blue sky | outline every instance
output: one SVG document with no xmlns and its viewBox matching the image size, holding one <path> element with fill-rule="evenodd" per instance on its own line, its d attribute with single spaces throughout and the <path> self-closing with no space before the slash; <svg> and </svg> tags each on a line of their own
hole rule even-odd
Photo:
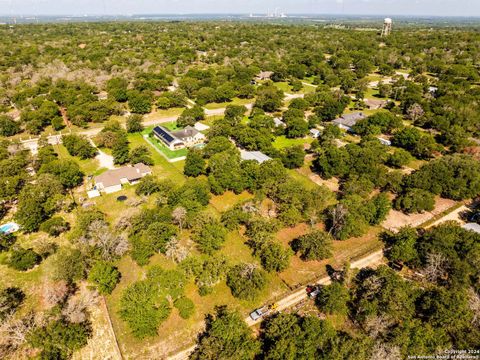
<svg viewBox="0 0 480 360">
<path fill-rule="evenodd" d="M 51 15 L 68 14 L 72 15 L 97 14 L 111 14 L 120 15 L 141 14 L 218 13 L 266 13 L 269 8 L 272 12 L 275 8 L 287 13 L 328 14 L 360 14 L 383 15 L 412 15 L 467 16 L 480 16 L 480 0 L 0 0 L 0 14 L 7 15 L 12 14 Z"/>
</svg>

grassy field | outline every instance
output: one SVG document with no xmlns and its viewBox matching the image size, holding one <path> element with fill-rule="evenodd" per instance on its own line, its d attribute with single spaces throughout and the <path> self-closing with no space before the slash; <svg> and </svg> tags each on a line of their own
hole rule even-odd
<svg viewBox="0 0 480 360">
<path fill-rule="evenodd" d="M 273 143 L 273 146 L 277 149 L 282 149 L 286 147 L 297 145 L 299 145 L 310 144 L 313 140 L 313 138 L 309 137 L 304 138 L 290 139 L 282 135 L 283 136 L 278 136 Z"/>
<path fill-rule="evenodd" d="M 255 99 L 249 99 L 233 98 L 231 102 L 213 103 L 206 104 L 204 107 L 205 109 L 212 110 L 224 108 L 229 105 L 243 105 L 250 104 L 255 102 Z"/>
<path fill-rule="evenodd" d="M 155 163 L 153 170 L 154 174 L 162 178 L 168 178 L 175 182 L 175 183 L 180 184 L 184 182 L 185 178 L 183 175 L 183 167 L 184 163 L 183 161 L 179 162 L 171 163 L 166 160 L 163 156 L 153 149 L 152 148 L 151 155 Z M 141 134 L 135 133 L 137 134 L 129 134 L 129 139 L 131 147 L 134 147 L 142 145 L 145 146 L 145 145 L 150 146 L 145 140 Z"/>
<path fill-rule="evenodd" d="M 184 111 L 184 108 L 169 108 L 171 109 L 161 110 L 163 109 L 158 109 L 144 116 L 144 121 L 153 120 L 158 118 L 162 118 L 178 116 Z"/>
<path fill-rule="evenodd" d="M 82 160 L 77 157 L 74 157 L 70 155 L 65 147 L 61 144 L 56 144 L 58 145 L 53 145 L 55 151 L 60 159 L 71 160 L 76 161 L 79 165 L 82 171 L 87 175 L 96 175 L 104 170 L 99 168 L 99 162 L 95 158 L 91 159 Z"/>
</svg>

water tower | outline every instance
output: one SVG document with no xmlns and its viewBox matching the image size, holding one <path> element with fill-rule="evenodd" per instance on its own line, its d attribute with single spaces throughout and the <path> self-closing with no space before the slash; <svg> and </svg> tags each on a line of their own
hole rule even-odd
<svg viewBox="0 0 480 360">
<path fill-rule="evenodd" d="M 387 36 L 391 34 L 392 30 L 392 26 L 393 22 L 391 18 L 385 18 L 384 21 L 383 27 L 382 31 L 381 36 Z"/>
</svg>

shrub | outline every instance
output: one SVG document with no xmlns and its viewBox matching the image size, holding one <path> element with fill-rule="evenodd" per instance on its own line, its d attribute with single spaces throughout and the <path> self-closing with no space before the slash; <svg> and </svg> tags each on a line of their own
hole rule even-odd
<svg viewBox="0 0 480 360">
<path fill-rule="evenodd" d="M 323 231 L 317 230 L 302 236 L 292 242 L 292 247 L 295 252 L 300 252 L 302 259 L 307 261 L 314 260 L 322 260 L 328 258 L 332 255 L 332 237 L 327 233 Z"/>
<path fill-rule="evenodd" d="M 420 189 L 408 189 L 406 192 L 400 195 L 396 198 L 394 203 L 395 209 L 400 210 L 406 213 L 420 213 L 426 211 L 430 211 L 434 209 L 435 203 L 434 195 L 427 191 Z"/>
<path fill-rule="evenodd" d="M 24 292 L 20 289 L 16 287 L 11 287 L 3 289 L 0 293 L 0 319 L 2 321 L 15 311 L 23 302 L 25 298 Z"/>
<path fill-rule="evenodd" d="M 102 261 L 98 261 L 92 268 L 89 275 L 88 279 L 96 285 L 98 289 L 101 294 L 110 294 L 114 289 L 120 280 L 121 274 L 116 267 L 109 263 Z"/>
<path fill-rule="evenodd" d="M 266 273 L 253 264 L 247 264 L 243 263 L 235 266 L 227 273 L 227 284 L 230 288 L 233 296 L 245 300 L 251 300 L 255 298 L 260 291 L 264 289 L 267 283 Z"/>
<path fill-rule="evenodd" d="M 193 315 L 195 307 L 193 301 L 186 297 L 180 297 L 174 301 L 174 305 L 178 310 L 180 315 L 183 319 L 187 319 L 191 317 Z"/>
<path fill-rule="evenodd" d="M 40 230 L 47 233 L 51 236 L 55 237 L 68 230 L 69 228 L 69 224 L 61 217 L 54 217 L 46 221 L 40 226 Z"/>
<path fill-rule="evenodd" d="M 39 263 L 40 263 L 41 259 L 40 255 L 31 249 L 26 249 L 21 248 L 13 250 L 8 261 L 8 266 L 12 268 L 20 271 L 24 271 L 28 270 L 32 268 Z"/>
</svg>

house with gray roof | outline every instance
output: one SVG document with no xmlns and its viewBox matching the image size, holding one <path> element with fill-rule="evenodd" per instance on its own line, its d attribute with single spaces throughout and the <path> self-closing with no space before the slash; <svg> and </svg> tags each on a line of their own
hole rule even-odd
<svg viewBox="0 0 480 360">
<path fill-rule="evenodd" d="M 476 232 L 476 233 L 480 234 L 480 224 L 474 223 L 468 223 L 464 225 L 463 224 L 463 229 Z"/>
<path fill-rule="evenodd" d="M 352 132 L 352 127 L 359 121 L 367 117 L 366 116 L 365 114 L 361 112 L 353 112 L 355 113 L 351 113 L 345 114 L 338 118 L 332 121 L 332 123 L 343 129 L 347 131 Z"/>
<path fill-rule="evenodd" d="M 109 170 L 95 177 L 94 178 L 95 187 L 94 190 L 101 191 L 107 193 L 107 194 L 119 191 L 121 190 L 123 184 L 134 184 L 147 175 L 151 175 L 152 173 L 151 169 L 146 165 L 142 163 L 138 163 L 133 166 L 127 166 L 115 169 Z"/>
</svg>

